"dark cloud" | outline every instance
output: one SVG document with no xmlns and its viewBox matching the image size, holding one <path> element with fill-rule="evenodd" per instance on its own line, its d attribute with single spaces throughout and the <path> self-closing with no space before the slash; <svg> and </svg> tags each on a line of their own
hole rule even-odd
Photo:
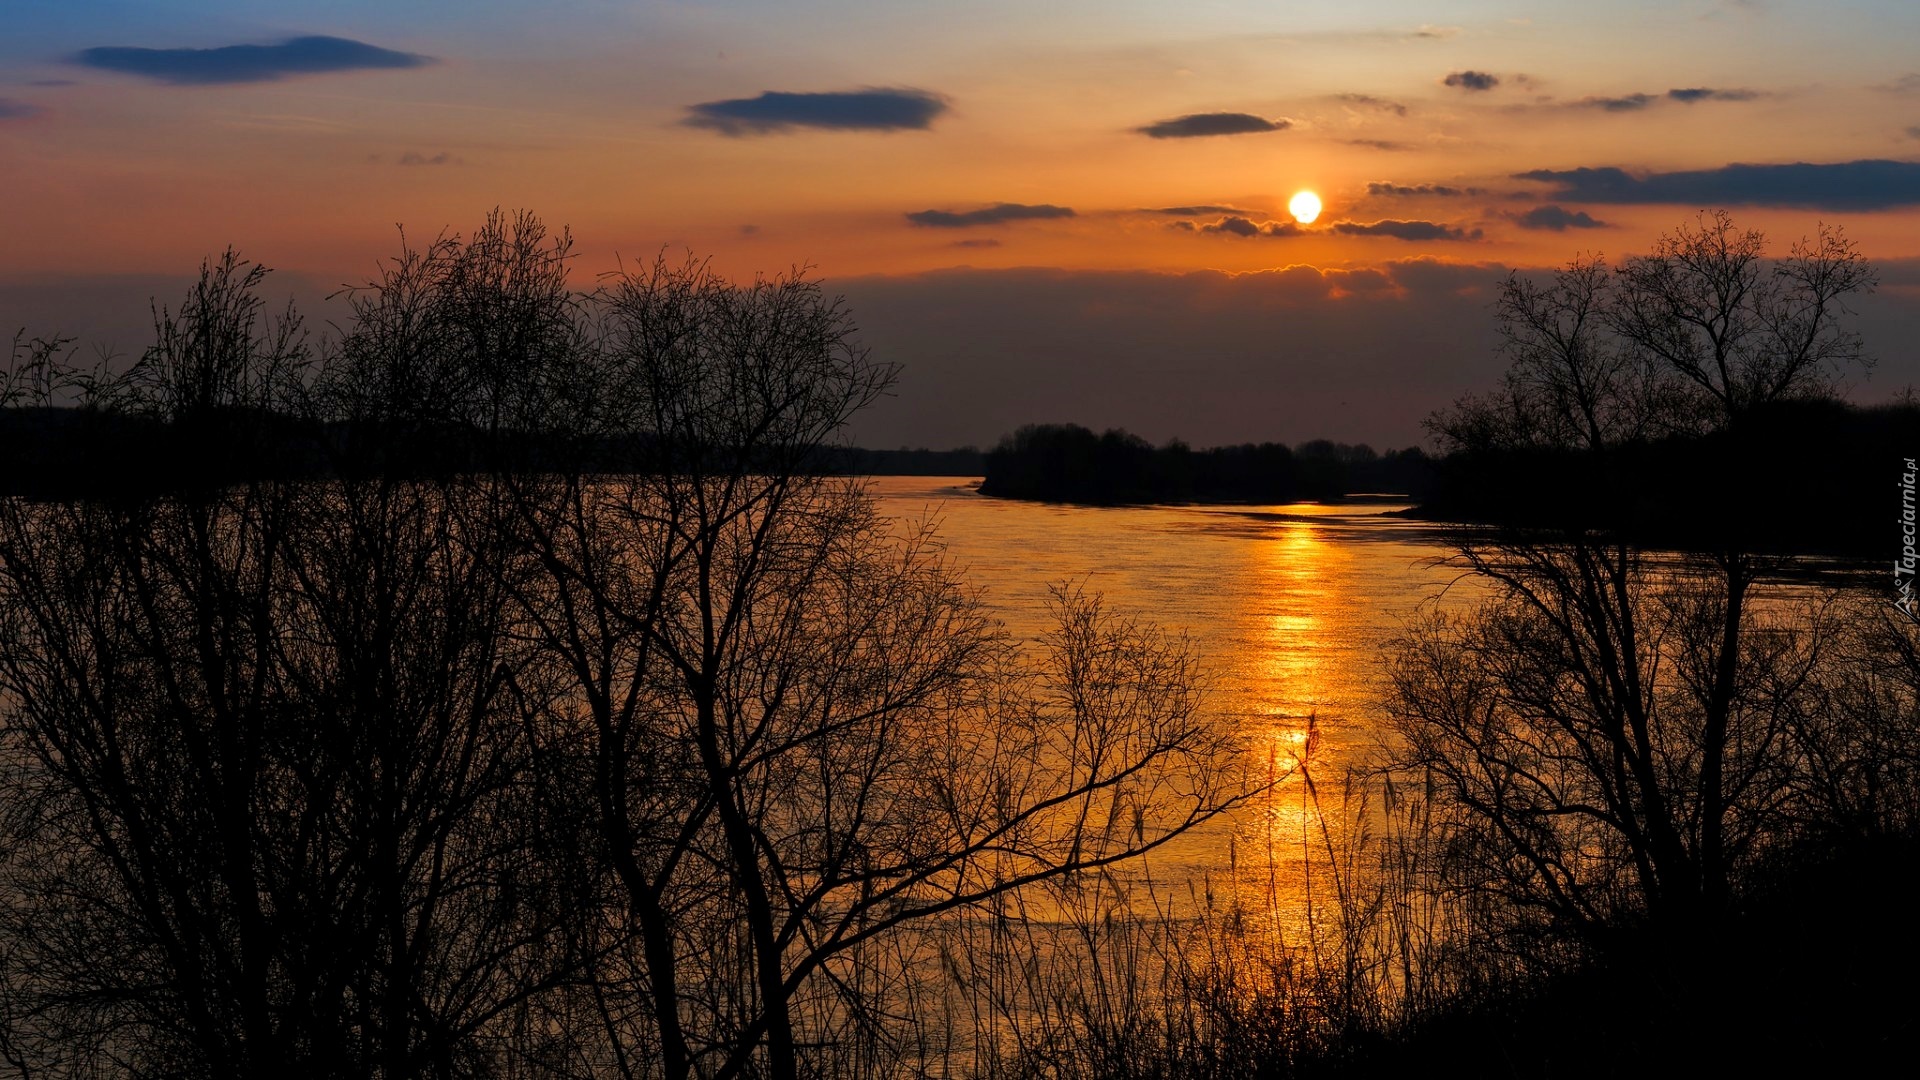
<svg viewBox="0 0 1920 1080">
<path fill-rule="evenodd" d="M 1908 136 L 1916 139 L 1920 139 L 1920 125 L 1906 127 L 1905 132 Z"/>
<path fill-rule="evenodd" d="M 444 150 L 429 156 L 416 152 L 410 151 L 401 155 L 397 163 L 403 166 L 433 166 L 453 164 L 458 164 L 460 160 Z"/>
<path fill-rule="evenodd" d="M 1333 96 L 1335 100 L 1352 107 L 1386 112 L 1405 117 L 1408 113 L 1407 106 L 1398 102 L 1365 94 L 1346 93 Z"/>
<path fill-rule="evenodd" d="M 1699 206 L 1770 206 L 1840 211 L 1868 211 L 1920 204 L 1920 163 L 1877 160 L 1827 164 L 1730 164 L 1716 169 L 1638 174 L 1614 167 L 1529 171 L 1514 177 L 1555 185 L 1550 197 L 1577 202 L 1608 204 L 1669 204 Z"/>
<path fill-rule="evenodd" d="M 904 364 L 892 396 L 854 418 L 849 436 L 863 446 L 989 444 L 1024 423 L 1070 420 L 1095 427 L 1122 426 L 1157 442 L 1179 435 L 1201 445 L 1266 440 L 1294 442 L 1317 437 L 1401 447 L 1422 438 L 1421 422 L 1432 410 L 1496 385 L 1504 365 L 1488 304 L 1505 273 L 1499 266 L 1440 264 L 1417 267 L 1398 262 L 1350 270 L 1296 266 L 1253 273 L 1043 270 L 957 270 L 832 280 L 832 292 L 845 295 L 873 352 Z"/>
<path fill-rule="evenodd" d="M 758 97 L 707 102 L 690 106 L 683 124 L 735 137 L 786 132 L 796 128 L 879 131 L 924 130 L 949 107 L 946 97 L 931 92 L 912 88 L 869 88 L 855 91 L 810 93 L 763 92 Z"/>
<path fill-rule="evenodd" d="M 1598 109 L 1611 112 L 1638 112 L 1663 101 L 1671 101 L 1689 105 L 1709 101 L 1741 102 L 1754 100 L 1761 96 L 1757 91 L 1745 89 L 1722 89 L 1697 87 L 1669 89 L 1664 95 L 1637 92 L 1618 96 L 1591 96 L 1569 103 L 1573 107 Z"/>
<path fill-rule="evenodd" d="M 1226 112 L 1192 114 L 1161 121 L 1134 129 L 1138 133 L 1157 139 L 1204 137 L 1281 131 L 1291 126 L 1291 122 L 1284 119 L 1272 120 L 1251 114 Z"/>
<path fill-rule="evenodd" d="M 1649 105 L 1658 99 L 1653 95 L 1642 93 L 1634 93 L 1626 95 L 1611 97 L 1588 97 L 1574 103 L 1580 107 L 1595 108 L 1610 112 L 1628 112 L 1644 110 Z"/>
<path fill-rule="evenodd" d="M 905 214 L 906 219 L 916 226 L 943 228 L 959 228 L 1000 224 L 1012 221 L 1067 218 L 1075 217 L 1075 213 L 1071 208 L 1047 204 L 1034 205 L 1011 203 L 1000 203 L 989 207 L 968 211 L 951 211 L 932 209 Z"/>
<path fill-rule="evenodd" d="M 1403 151 L 1411 148 L 1407 144 L 1389 140 L 1365 139 L 1351 139 L 1346 141 L 1350 145 L 1359 146 L 1382 151 Z"/>
<path fill-rule="evenodd" d="M 1523 228 L 1532 230 L 1565 231 L 1570 228 L 1587 229 L 1608 227 L 1607 223 L 1594 218 L 1584 211 L 1571 211 L 1556 205 L 1544 205 L 1523 213 L 1507 215 Z"/>
<path fill-rule="evenodd" d="M 1463 188 L 1431 184 L 1401 185 L 1385 182 L 1369 182 L 1368 187 L 1368 194 L 1372 196 L 1399 197 L 1423 197 L 1427 196 L 1446 197 L 1474 196 L 1482 193 L 1482 189 L 1470 187 Z"/>
<path fill-rule="evenodd" d="M 1471 91 L 1486 91 L 1497 87 L 1500 81 L 1499 77 L 1488 73 L 1471 70 L 1450 73 L 1442 80 L 1444 85 Z"/>
<path fill-rule="evenodd" d="M 1481 239 L 1482 233 L 1479 229 L 1467 230 L 1431 221 L 1387 219 L 1369 223 L 1344 221 L 1333 223 L 1331 230 L 1342 235 L 1369 236 L 1383 236 L 1408 241 L 1464 241 Z"/>
<path fill-rule="evenodd" d="M 970 238 L 951 242 L 948 247 L 971 249 L 988 249 L 1002 247 L 1002 243 L 999 239 L 987 238 Z"/>
<path fill-rule="evenodd" d="M 42 111 L 39 107 L 28 103 L 0 97 L 0 120 L 15 119 L 30 117 L 38 114 Z"/>
<path fill-rule="evenodd" d="M 1905 290 L 1920 293 L 1920 257 L 1909 256 L 1875 260 L 1874 266 L 1880 287 Z M 1910 335 L 1909 339 L 1920 339 L 1920 333 Z M 1912 350 L 1901 350 L 1908 353 Z"/>
<path fill-rule="evenodd" d="M 1719 89 L 1699 87 L 1670 89 L 1666 95 L 1669 99 L 1688 104 L 1709 100 L 1726 101 L 1750 101 L 1760 96 L 1756 91 L 1745 89 Z"/>
<path fill-rule="evenodd" d="M 431 57 L 385 49 L 349 39 L 323 36 L 304 36 L 273 45 L 237 45 L 203 49 L 187 48 L 96 47 L 84 50 L 72 57 L 71 62 L 98 69 L 136 75 L 172 84 L 224 84 L 274 81 L 293 75 L 372 69 L 416 68 L 435 62 Z"/>
<path fill-rule="evenodd" d="M 1217 205 L 1194 205 L 1156 208 L 1147 208 L 1141 212 L 1173 216 L 1191 217 L 1218 214 L 1228 214 L 1243 215 L 1250 212 L 1236 207 Z"/>
<path fill-rule="evenodd" d="M 1211 224 L 1196 227 L 1190 222 L 1178 222 L 1172 227 L 1209 234 L 1223 234 L 1242 237 L 1290 238 L 1303 235 L 1304 231 L 1295 222 L 1256 222 L 1241 215 L 1231 215 Z"/>
<path fill-rule="evenodd" d="M 738 230 L 740 236 L 745 237 L 751 237 L 759 235 L 761 231 L 760 225 L 748 223 L 740 226 Z"/>
</svg>

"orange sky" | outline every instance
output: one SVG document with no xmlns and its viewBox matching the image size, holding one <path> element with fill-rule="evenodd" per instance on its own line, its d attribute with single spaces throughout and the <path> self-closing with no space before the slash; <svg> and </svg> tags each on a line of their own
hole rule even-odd
<svg viewBox="0 0 1920 1080">
<path fill-rule="evenodd" d="M 690 248 L 738 275 L 808 264 L 832 280 L 1033 267 L 1075 272 L 1381 268 L 1409 258 L 1485 267 L 1556 265 L 1578 250 L 1631 254 L 1700 207 L 1724 206 L 1784 244 L 1824 221 L 1842 223 L 1868 256 L 1897 269 L 1920 250 L 1920 9 L 1904 2 L 1525 3 L 968 3 L 447 3 L 23 0 L 0 47 L 0 187 L 8 212 L 0 288 L 127 275 L 178 275 L 227 244 L 316 286 L 364 278 L 404 224 L 414 235 L 471 227 L 490 207 L 530 208 L 579 237 L 581 277 L 664 248 Z M 1304 231 L 1287 227 L 1286 198 L 1301 187 L 1320 192 L 1326 212 Z M 1909 371 L 1911 345 L 1889 341 L 1882 370 Z"/>
</svg>

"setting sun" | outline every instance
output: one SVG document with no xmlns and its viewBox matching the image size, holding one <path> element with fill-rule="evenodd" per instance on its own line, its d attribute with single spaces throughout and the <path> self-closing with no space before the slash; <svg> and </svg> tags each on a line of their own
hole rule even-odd
<svg viewBox="0 0 1920 1080">
<path fill-rule="evenodd" d="M 1309 190 L 1304 190 L 1293 195 L 1288 205 L 1289 211 L 1297 221 L 1303 224 L 1311 224 L 1321 212 L 1322 203 L 1317 194 Z"/>
</svg>

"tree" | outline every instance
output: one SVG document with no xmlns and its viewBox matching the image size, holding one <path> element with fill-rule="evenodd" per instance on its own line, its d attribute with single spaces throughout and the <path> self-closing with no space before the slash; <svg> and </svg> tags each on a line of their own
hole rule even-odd
<svg viewBox="0 0 1920 1080">
<path fill-rule="evenodd" d="M 1847 296 L 1872 287 L 1873 271 L 1835 228 L 1769 264 L 1759 233 L 1738 231 L 1725 213 L 1708 213 L 1662 237 L 1651 252 L 1610 271 L 1598 258 L 1577 258 L 1545 285 L 1510 275 L 1497 306 L 1509 370 L 1499 394 L 1465 403 L 1432 423 L 1443 446 L 1457 453 L 1527 455 L 1554 462 L 1569 490 L 1546 500 L 1553 510 L 1509 514 L 1505 525 L 1462 532 L 1457 563 L 1492 589 L 1492 600 L 1467 615 L 1437 616 L 1412 631 L 1396 658 L 1393 701 L 1407 764 L 1433 770 L 1452 802 L 1458 843 L 1481 863 L 1511 911 L 1543 912 L 1550 922 L 1591 936 L 1624 919 L 1648 918 L 1672 929 L 1709 925 L 1725 912 L 1741 873 L 1767 842 L 1802 752 L 1789 738 L 1817 652 L 1806 623 L 1753 613 L 1753 588 L 1779 560 L 1756 554 L 1747 517 L 1707 515 L 1677 558 L 1652 554 L 1640 498 L 1660 464 L 1655 441 L 1669 436 L 1736 436 L 1753 411 L 1782 400 L 1830 396 L 1845 365 L 1863 361 L 1859 339 L 1841 324 Z M 1724 478 L 1702 474 L 1686 479 L 1705 501 Z"/>
<path fill-rule="evenodd" d="M 897 999 L 925 933 L 1029 886 L 1095 872 L 1150 850 L 1248 795 L 1232 731 L 1199 709 L 1191 651 L 1071 590 L 1057 596 L 1058 631 L 1029 655 L 1007 639 L 925 531 L 899 531 L 853 481 L 821 474 L 846 419 L 884 393 L 894 373 L 858 347 L 847 311 L 802 273 L 734 284 L 696 261 L 619 273 L 586 295 L 568 285 L 570 242 L 529 215 L 493 215 L 472 235 L 408 247 L 348 297 L 352 314 L 336 339 L 311 342 L 294 321 L 263 318 L 260 269 L 232 257 L 210 263 L 181 310 L 156 312 L 157 345 L 121 378 L 54 373 L 102 415 L 140 419 L 157 461 L 136 484 L 0 503 L 0 810 L 10 842 L 0 878 L 0 1050 L 31 1071 L 442 1076 L 537 1072 L 722 1077 L 883 1067 Z"/>
<path fill-rule="evenodd" d="M 0 930 L 8 945 L 9 1049 L 22 1070 L 184 1075 L 460 1075 L 474 1072 L 508 1036 L 518 1009 L 570 970 L 551 864 L 539 842 L 539 777 L 525 722 L 546 704 L 540 684 L 518 678 L 522 651 L 503 618 L 498 544 L 466 527 L 460 477 L 340 469 L 324 480 L 305 476 L 325 408 L 308 383 L 313 357 L 296 321 L 260 321 L 262 270 L 229 255 L 208 265 L 179 311 L 157 311 L 155 345 L 124 376 L 85 388 L 99 410 L 152 417 L 184 449 L 160 485 L 103 498 L 80 495 L 0 504 L 0 699 L 6 705 L 0 793 L 9 843 Z"/>
<path fill-rule="evenodd" d="M 846 312 L 801 276 L 733 285 L 698 264 L 655 265 L 609 281 L 593 299 L 596 348 L 583 442 L 613 457 L 516 487 L 519 529 L 543 572 L 524 595 L 523 609 L 573 687 L 573 710 L 554 738 L 584 748 L 585 798 L 607 873 L 607 909 L 622 917 L 602 930 L 596 981 L 609 1036 L 624 1062 L 660 1061 L 664 1076 L 799 1075 L 805 1045 L 815 1068 L 879 1013 L 868 967 L 888 936 L 1028 885 L 1097 869 L 1145 851 L 1244 798 L 1233 738 L 1196 710 L 1191 659 L 1183 646 L 1116 619 L 1077 593 L 1059 597 L 1060 631 L 1039 662 L 1018 659 L 925 534 L 895 536 L 855 483 L 817 475 L 820 448 L 893 377 L 853 344 Z"/>
</svg>

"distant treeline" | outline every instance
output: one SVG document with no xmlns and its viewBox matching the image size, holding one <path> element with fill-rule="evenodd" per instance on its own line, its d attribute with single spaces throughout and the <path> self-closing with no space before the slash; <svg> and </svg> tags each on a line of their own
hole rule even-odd
<svg viewBox="0 0 1920 1080">
<path fill-rule="evenodd" d="M 1605 454 L 1501 445 L 1434 456 L 1415 448 L 1386 451 L 1328 441 L 1246 444 L 1198 450 L 1176 440 L 1158 447 L 1120 429 L 1099 434 L 1074 424 L 1024 426 L 990 451 L 821 447 L 811 469 L 818 473 L 879 475 L 984 475 L 983 495 L 1092 504 L 1329 501 L 1360 493 L 1397 493 L 1419 503 L 1418 517 L 1442 521 L 1614 531 L 1647 544 L 1705 550 L 1739 539 L 1767 550 L 1877 557 L 1896 553 L 1901 502 L 1897 483 L 1904 458 L 1920 454 L 1920 405 L 1855 406 L 1835 401 L 1780 402 L 1755 410 L 1725 431 L 1617 446 Z M 0 494 L 47 498 L 126 495 L 180 486 L 183 480 L 215 486 L 265 476 L 317 475 L 347 469 L 413 474 L 480 470 L 503 445 L 452 425 L 389 431 L 297 420 L 258 411 L 223 409 L 172 421 L 91 408 L 0 408 Z M 555 449 L 530 436 L 511 451 L 534 465 Z M 668 453 L 607 446 L 605 460 L 632 462 Z"/>
<path fill-rule="evenodd" d="M 933 450 L 925 448 L 885 450 L 844 447 L 827 448 L 825 457 L 827 472 L 856 475 L 961 476 L 980 476 L 985 468 L 986 454 L 973 445 L 949 450 Z"/>
<path fill-rule="evenodd" d="M 1028 425 L 1008 436 L 986 455 L 982 494 L 1011 498 L 1105 504 L 1164 502 L 1230 502 L 1275 503 L 1305 500 L 1327 501 L 1358 493 L 1395 493 L 1421 500 L 1434 489 L 1435 460 L 1416 447 L 1379 453 L 1369 446 L 1315 440 L 1292 447 L 1278 443 L 1245 444 L 1197 450 L 1176 439 L 1158 447 L 1124 430 L 1111 429 L 1100 435 L 1074 424 Z"/>
<path fill-rule="evenodd" d="M 498 463 L 490 459 L 509 452 L 518 464 L 538 468 L 543 459 L 598 457 L 612 470 L 666 455 L 659 446 L 646 453 L 631 442 L 559 446 L 554 436 L 505 440 L 454 424 L 413 424 L 380 428 L 367 424 L 320 423 L 257 410 L 226 408 L 206 410 L 191 418 L 168 420 L 99 408 L 39 407 L 0 408 L 0 494 L 35 498 L 108 497 L 179 488 L 183 483 L 216 486 L 271 476 L 291 479 L 351 470 L 416 475 L 482 471 Z M 976 448 L 871 450 L 857 447 L 823 446 L 816 450 L 810 471 L 833 475 L 982 475 L 986 455 Z M 235 445 L 250 447 L 248 453 L 234 453 Z"/>
<path fill-rule="evenodd" d="M 1857 406 L 1838 401 L 1779 401 L 1755 408 L 1713 433 L 1622 444 L 1602 454 L 1508 446 L 1456 451 L 1439 460 L 1436 487 L 1417 513 L 1438 520 L 1618 534 L 1643 545 L 1705 551 L 1736 550 L 1894 558 L 1899 549 L 1903 461 L 1920 454 L 1920 404 Z"/>
<path fill-rule="evenodd" d="M 1176 440 L 1159 447 L 1123 430 L 1094 431 L 1072 424 L 1029 425 L 1006 437 L 985 456 L 983 494 L 1010 498 L 1095 504 L 1328 501 L 1360 493 L 1394 493 L 1417 501 L 1419 517 L 1443 521 L 1615 532 L 1646 544 L 1708 551 L 1735 541 L 1767 551 L 1892 557 L 1898 548 L 1901 463 L 1920 452 L 1920 405 L 1856 406 L 1837 401 L 1789 401 L 1758 408 L 1725 430 L 1616 446 L 1603 455 L 1560 449 L 1502 446 L 1434 456 L 1415 448 L 1377 453 L 1371 447 L 1317 440 L 1293 446 L 1265 442 L 1198 450 Z"/>
</svg>

